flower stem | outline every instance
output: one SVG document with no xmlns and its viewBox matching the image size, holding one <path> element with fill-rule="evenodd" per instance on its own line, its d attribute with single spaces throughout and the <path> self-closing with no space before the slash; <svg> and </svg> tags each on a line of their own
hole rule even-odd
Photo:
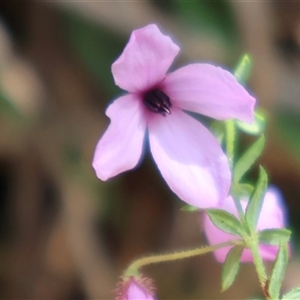
<svg viewBox="0 0 300 300">
<path fill-rule="evenodd" d="M 178 260 L 205 254 L 216 250 L 224 247 L 239 244 L 239 240 L 235 240 L 233 241 L 229 241 L 215 245 L 211 246 L 206 246 L 199 248 L 178 252 L 172 253 L 162 254 L 141 258 L 133 262 L 127 269 L 124 273 L 124 277 L 126 277 L 138 274 L 138 269 L 146 265 L 163 262 Z"/>
<path fill-rule="evenodd" d="M 227 155 L 230 168 L 233 173 L 235 148 L 237 133 L 236 135 L 235 121 L 232 119 L 230 120 L 225 121 L 225 127 L 226 153 Z M 237 199 L 233 194 L 233 199 L 237 210 L 241 221 L 243 222 L 244 218 L 244 213 L 239 199 Z"/>
<path fill-rule="evenodd" d="M 235 148 L 234 150 L 235 142 L 235 138 L 236 132 L 235 127 L 234 120 L 228 120 L 224 122 L 226 123 L 225 124 L 226 148 L 226 152 L 228 159 L 230 167 L 231 170 L 233 167 L 234 156 Z"/>
<path fill-rule="evenodd" d="M 253 260 L 258 277 L 262 290 L 266 298 L 266 300 L 271 300 L 271 299 L 268 292 L 268 286 L 267 288 L 268 282 L 268 278 L 266 273 L 265 268 L 263 261 L 259 252 L 259 244 L 257 238 L 254 238 L 250 244 L 250 249 L 252 253 L 253 257 Z"/>
</svg>

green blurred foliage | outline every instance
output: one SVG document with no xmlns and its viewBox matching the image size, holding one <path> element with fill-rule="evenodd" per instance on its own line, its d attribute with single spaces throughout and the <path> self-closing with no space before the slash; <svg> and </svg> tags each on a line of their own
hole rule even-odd
<svg viewBox="0 0 300 300">
<path fill-rule="evenodd" d="M 300 165 L 300 113 L 294 110 L 281 110 L 277 115 L 277 124 L 279 128 L 279 132 L 280 136 L 294 155 L 297 161 L 298 160 Z"/>
<path fill-rule="evenodd" d="M 286 109 L 282 109 L 277 112 L 275 120 L 277 121 L 276 125 L 278 129 L 278 133 L 286 148 L 289 152 L 288 154 L 293 156 L 297 162 L 298 161 L 300 168 L 300 114 L 296 110 Z M 299 232 L 300 225 L 300 221 L 299 217 L 298 210 L 290 210 L 289 214 L 290 216 L 290 227 L 293 233 L 292 236 L 294 244 L 294 252 L 300 252 L 300 230 Z M 300 199 L 295 199 L 296 202 Z"/>
<path fill-rule="evenodd" d="M 162 1 L 156 0 L 155 2 L 157 6 L 167 13 L 171 13 L 185 24 L 189 25 L 194 28 L 216 35 L 226 43 L 231 45 L 237 41 L 237 30 L 231 4 L 227 1 Z"/>
<path fill-rule="evenodd" d="M 11 121 L 18 122 L 21 118 L 22 120 L 23 116 L 21 112 L 15 105 L 13 101 L 6 95 L 0 85 L 0 111 L 2 116 L 7 116 Z"/>
<path fill-rule="evenodd" d="M 101 27 L 97 24 L 94 24 L 74 14 L 64 12 L 60 14 L 65 25 L 65 37 L 70 42 L 71 47 L 75 49 L 84 64 L 100 83 L 102 89 L 106 92 L 108 96 L 114 96 L 120 93 L 119 88 L 115 86 L 111 71 L 111 65 L 121 53 L 125 44 L 127 39 L 123 39 L 123 38 L 114 34 L 108 29 Z"/>
</svg>

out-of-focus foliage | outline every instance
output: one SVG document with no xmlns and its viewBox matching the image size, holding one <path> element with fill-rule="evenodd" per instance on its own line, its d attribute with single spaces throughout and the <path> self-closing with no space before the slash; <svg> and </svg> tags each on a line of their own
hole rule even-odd
<svg viewBox="0 0 300 300">
<path fill-rule="evenodd" d="M 155 1 L 156 5 L 164 10 L 167 14 L 172 14 L 182 22 L 183 26 L 190 26 L 192 30 L 199 30 L 206 32 L 207 35 L 212 34 L 223 41 L 228 46 L 232 46 L 237 40 L 237 31 L 234 17 L 232 7 L 228 1 Z"/>
<path fill-rule="evenodd" d="M 0 110 L 2 113 L 3 114 L 7 114 L 11 116 L 21 116 L 20 112 L 17 108 L 13 103 L 4 93 L 0 88 Z"/>
<path fill-rule="evenodd" d="M 108 95 L 115 96 L 119 94 L 119 88 L 115 86 L 111 71 L 111 64 L 120 54 L 126 41 L 126 39 L 116 35 L 107 28 L 98 26 L 87 20 L 83 19 L 76 15 L 65 12 L 61 14 L 65 28 L 65 37 L 68 41 L 72 49 L 75 48 L 83 63 L 90 71 L 94 75 Z"/>
<path fill-rule="evenodd" d="M 277 124 L 279 129 L 279 133 L 282 140 L 282 141 L 286 143 L 286 147 L 289 148 L 299 163 L 300 165 L 300 114 L 296 111 L 288 110 L 284 110 L 284 109 L 277 113 Z"/>
</svg>

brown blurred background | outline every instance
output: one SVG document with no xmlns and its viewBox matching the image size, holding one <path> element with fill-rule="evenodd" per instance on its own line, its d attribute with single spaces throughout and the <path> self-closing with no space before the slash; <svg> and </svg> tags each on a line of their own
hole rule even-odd
<svg viewBox="0 0 300 300">
<path fill-rule="evenodd" d="M 148 1 L 27 1 L 2 1 L 0 5 L 0 278 L 0 299 L 113 299 L 112 292 L 124 268 L 135 258 L 145 254 L 194 247 L 205 243 L 198 214 L 188 214 L 178 210 L 183 204 L 169 190 L 154 165 L 148 151 L 139 167 L 105 183 L 97 179 L 90 165 L 95 145 L 108 124 L 104 111 L 110 101 L 122 92 L 114 85 L 110 67 L 121 52 L 132 30 L 155 22 L 180 45 L 182 50 L 176 62 L 177 66 L 194 61 L 206 61 L 224 65 L 232 69 L 242 54 L 246 52 L 252 56 L 255 65 L 248 86 L 268 115 L 267 147 L 260 162 L 268 169 L 270 180 L 282 190 L 289 210 L 289 225 L 293 230 L 294 255 L 288 269 L 284 285 L 284 291 L 300 285 L 300 275 L 298 250 L 300 225 L 300 2 L 283 1 Z M 220 266 L 210 255 L 175 263 L 171 263 L 145 268 L 144 273 L 156 280 L 159 299 L 242 299 L 261 296 L 255 273 L 251 265 L 243 265 L 238 280 L 228 292 L 220 293 Z M 242 139 L 245 144 L 254 141 L 250 136 Z"/>
</svg>

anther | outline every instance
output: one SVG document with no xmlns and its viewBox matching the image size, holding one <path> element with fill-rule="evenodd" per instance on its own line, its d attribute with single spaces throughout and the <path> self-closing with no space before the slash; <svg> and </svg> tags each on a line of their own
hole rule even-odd
<svg viewBox="0 0 300 300">
<path fill-rule="evenodd" d="M 172 105 L 171 106 L 170 98 L 163 92 L 159 89 L 155 89 L 148 91 L 144 96 L 143 101 L 148 110 L 152 112 L 158 113 L 163 115 L 164 116 L 171 113 L 170 109 Z"/>
</svg>

